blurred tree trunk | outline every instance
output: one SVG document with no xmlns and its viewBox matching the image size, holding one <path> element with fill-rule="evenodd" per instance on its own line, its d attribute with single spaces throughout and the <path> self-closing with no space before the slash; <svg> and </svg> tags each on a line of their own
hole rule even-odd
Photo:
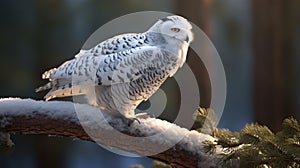
<svg viewBox="0 0 300 168">
<path fill-rule="evenodd" d="M 190 21 L 195 24 L 204 31 L 209 38 L 211 38 L 211 11 L 212 1 L 210 0 L 190 0 L 188 1 L 176 0 L 176 13 L 185 17 Z M 201 102 L 199 102 L 200 106 L 203 107 L 209 107 L 211 102 L 211 87 L 209 77 L 205 66 L 196 54 L 196 53 L 191 50 L 190 49 L 189 54 L 187 60 L 187 64 L 189 65 L 193 72 L 197 80 L 200 91 L 200 98 Z M 205 56 L 209 57 L 209 51 Z M 211 65 L 206 65 L 206 66 L 210 66 Z"/>
<path fill-rule="evenodd" d="M 296 27 L 297 13 L 299 5 L 299 1 L 295 0 L 284 1 L 280 0 L 252 0 L 253 24 L 253 43 L 254 65 L 254 102 L 255 118 L 258 123 L 264 124 L 271 128 L 274 131 L 278 131 L 284 118 L 296 115 L 296 64 L 296 55 L 295 51 L 296 35 Z"/>
<path fill-rule="evenodd" d="M 67 33 L 64 33 L 65 24 L 68 23 L 66 19 L 67 10 L 64 2 L 60 0 L 42 0 L 44 1 L 35 0 L 37 21 L 36 28 L 36 59 L 37 64 L 36 71 L 36 81 L 40 81 L 39 82 L 41 86 L 45 82 L 40 79 L 42 73 L 41 70 L 47 70 L 54 65 L 57 64 L 57 60 L 61 63 L 61 57 L 64 56 L 67 49 L 68 48 L 66 40 L 67 40 Z M 34 149 L 36 153 L 37 159 L 37 167 L 49 168 L 56 167 L 63 167 L 64 162 L 63 157 L 65 153 L 67 145 L 62 142 L 64 141 L 58 141 L 54 142 L 52 138 L 41 136 L 34 136 Z M 39 93 L 38 95 L 41 99 L 43 95 Z"/>
<path fill-rule="evenodd" d="M 211 12 L 212 0 L 191 0 L 187 1 L 179 0 L 175 1 L 176 14 L 181 15 L 185 17 L 190 21 L 195 24 L 211 39 Z M 211 86 L 210 81 L 206 67 L 207 66 L 211 66 L 211 64 L 205 65 L 196 53 L 190 48 L 187 58 L 186 62 L 193 72 L 197 81 L 199 89 L 200 99 L 199 106 L 206 108 L 210 107 L 211 101 Z M 205 57 L 210 57 L 210 51 L 202 51 L 205 52 Z M 201 127 L 195 123 L 192 128 L 193 129 Z"/>
</svg>

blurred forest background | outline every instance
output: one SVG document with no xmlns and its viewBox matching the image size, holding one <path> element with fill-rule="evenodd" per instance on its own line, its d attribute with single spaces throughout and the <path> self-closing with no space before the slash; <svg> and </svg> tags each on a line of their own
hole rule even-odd
<svg viewBox="0 0 300 168">
<path fill-rule="evenodd" d="M 278 131 L 283 118 L 290 116 L 299 117 L 300 105 L 300 89 L 299 85 L 300 75 L 300 1 L 294 0 L 285 1 L 281 0 L 190 0 L 186 1 L 178 0 L 153 0 L 149 1 L 141 0 L 112 0 L 108 1 L 90 0 L 13 0 L 0 2 L 0 43 L 1 48 L 0 75 L 1 79 L 0 88 L 0 97 L 16 97 L 41 99 L 43 95 L 34 92 L 35 88 L 45 83 L 40 79 L 42 72 L 61 63 L 76 54 L 90 35 L 102 25 L 115 18 L 129 13 L 148 10 L 163 11 L 182 15 L 200 27 L 211 39 L 219 53 L 223 62 L 227 79 L 227 98 L 225 110 L 218 127 L 227 128 L 233 131 L 239 131 L 246 123 L 257 122 L 268 126 L 274 131 Z M 132 158 L 120 156 L 107 151 L 94 143 L 55 137 L 42 136 L 14 135 L 12 138 L 17 146 L 11 154 L 0 154 L 0 168 L 6 168 L 21 167 L 70 167 L 74 168 L 87 167 L 128 167 L 134 164 L 141 164 L 148 168 L 151 164 L 151 159 L 143 158 Z M 205 107 L 209 106 L 210 88 L 205 70 L 197 76 L 203 93 L 200 104 Z M 192 66 L 198 66 L 189 57 L 187 63 Z"/>
</svg>

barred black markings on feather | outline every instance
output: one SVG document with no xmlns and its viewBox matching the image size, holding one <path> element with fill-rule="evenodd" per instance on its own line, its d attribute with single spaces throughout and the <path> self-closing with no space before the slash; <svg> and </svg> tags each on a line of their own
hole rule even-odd
<svg viewBox="0 0 300 168">
<path fill-rule="evenodd" d="M 59 67 L 49 70 L 43 74 L 43 79 L 49 79 L 50 82 L 35 91 L 50 90 L 45 97 L 48 100 L 57 97 L 62 97 L 83 94 L 88 94 L 88 90 L 92 89 L 96 95 L 91 98 L 90 102 L 97 102 L 98 107 L 117 114 L 121 114 L 128 118 L 134 117 L 134 110 L 140 102 L 149 98 L 160 86 L 167 78 L 174 75 L 178 69 L 185 61 L 187 48 L 193 37 L 191 30 L 191 26 L 186 19 L 179 16 L 170 16 L 156 22 L 149 30 L 144 33 L 119 35 L 102 42 L 89 50 L 82 50 L 76 55 L 74 59 L 67 61 Z M 172 31 L 174 27 L 179 30 L 183 31 Z"/>
</svg>

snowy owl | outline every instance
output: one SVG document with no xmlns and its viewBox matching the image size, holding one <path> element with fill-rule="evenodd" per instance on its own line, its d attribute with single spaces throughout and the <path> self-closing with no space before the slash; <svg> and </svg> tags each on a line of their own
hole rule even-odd
<svg viewBox="0 0 300 168">
<path fill-rule="evenodd" d="M 58 67 L 45 72 L 42 76 L 43 79 L 49 79 L 49 82 L 45 85 L 36 89 L 36 92 L 51 89 L 44 97 L 47 100 L 58 97 L 62 97 L 85 94 L 90 104 L 95 105 L 101 109 L 109 112 L 109 113 L 131 119 L 135 119 L 136 116 L 134 111 L 141 102 L 147 100 L 161 85 L 168 77 L 172 77 L 176 72 L 185 62 L 189 45 L 193 40 L 192 26 L 186 19 L 180 16 L 174 15 L 168 16 L 159 20 L 144 33 L 131 33 L 119 35 L 106 40 L 88 50 L 82 50 L 76 55 L 74 59 L 67 61 Z"/>
</svg>

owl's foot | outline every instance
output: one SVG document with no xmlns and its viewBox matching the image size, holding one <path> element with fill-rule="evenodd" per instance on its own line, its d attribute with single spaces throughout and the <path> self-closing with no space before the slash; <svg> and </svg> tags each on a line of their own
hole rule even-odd
<svg viewBox="0 0 300 168">
<path fill-rule="evenodd" d="M 128 125 L 129 126 L 131 126 L 135 121 L 139 123 L 137 124 L 141 124 L 141 123 L 139 119 L 146 119 L 151 117 L 151 115 L 146 113 L 139 113 L 134 116 L 136 117 L 130 118 L 126 118 Z"/>
<path fill-rule="evenodd" d="M 141 122 L 136 118 L 123 118 L 125 122 L 126 122 L 129 127 L 135 122 L 133 121 L 137 121 L 139 125 Z"/>
</svg>

